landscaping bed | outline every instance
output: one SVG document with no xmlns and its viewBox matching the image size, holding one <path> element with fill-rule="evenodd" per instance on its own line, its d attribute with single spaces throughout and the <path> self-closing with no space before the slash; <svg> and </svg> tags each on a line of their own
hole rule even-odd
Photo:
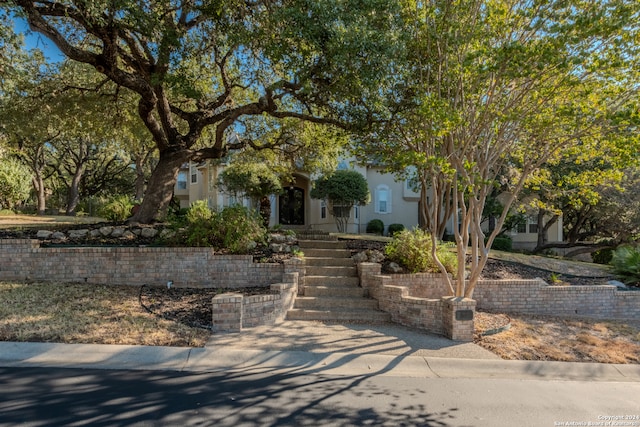
<svg viewBox="0 0 640 427">
<path fill-rule="evenodd" d="M 113 286 L 54 283 L 0 283 L 0 340 L 54 342 L 186 346 L 203 347 L 210 335 L 212 297 L 228 290 L 155 287 Z M 506 359 L 535 360 L 555 360 L 612 363 L 640 363 L 640 321 L 617 322 L 574 320 L 535 316 L 518 316 L 478 311 L 475 319 L 476 343 Z M 603 278 L 564 276 L 518 263 L 490 259 L 483 273 L 483 279 L 530 279 L 539 277 L 550 283 L 558 280 L 565 285 L 603 284 Z M 254 249 L 254 260 L 261 262 L 279 262 L 289 257 L 289 254 L 276 254 L 264 247 Z M 366 249 L 383 249 L 384 243 L 367 240 L 352 240 L 347 243 L 354 252 Z M 38 230 L 0 230 L 0 238 L 34 238 Z M 230 290 L 248 295 L 272 292 L 268 287 Z M 110 245 L 128 245 L 132 243 L 118 239 L 101 242 Z M 84 243 L 67 239 L 57 244 L 79 245 Z"/>
</svg>

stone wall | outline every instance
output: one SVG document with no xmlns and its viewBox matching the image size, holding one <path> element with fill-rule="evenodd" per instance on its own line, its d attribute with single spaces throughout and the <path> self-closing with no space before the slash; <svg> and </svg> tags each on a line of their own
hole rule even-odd
<svg viewBox="0 0 640 427">
<path fill-rule="evenodd" d="M 267 295 L 244 296 L 240 294 L 230 293 L 218 295 L 213 298 L 213 332 L 238 332 L 244 328 L 281 323 L 285 318 L 287 311 L 293 307 L 298 288 L 298 272 L 284 274 L 285 282 L 271 285 L 271 289 L 275 293 Z"/>
<path fill-rule="evenodd" d="M 63 282 L 76 282 L 121 285 L 157 285 L 166 286 L 168 282 L 180 287 L 224 287 L 235 288 L 253 286 L 267 286 L 274 283 L 282 283 L 284 273 L 303 271 L 303 262 L 294 258 L 285 264 L 265 263 L 254 263 L 250 255 L 216 255 L 211 248 L 159 247 L 73 247 L 41 248 L 38 240 L 18 239 L 1 239 L 0 244 L 0 280 Z"/>
</svg>

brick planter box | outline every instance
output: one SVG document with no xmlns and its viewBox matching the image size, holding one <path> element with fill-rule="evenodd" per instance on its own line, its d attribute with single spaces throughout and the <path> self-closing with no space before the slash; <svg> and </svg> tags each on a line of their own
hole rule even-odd
<svg viewBox="0 0 640 427">
<path fill-rule="evenodd" d="M 473 321 L 465 320 L 473 317 L 476 308 L 500 312 L 568 317 L 621 320 L 640 318 L 640 291 L 620 290 L 611 285 L 591 286 L 551 286 L 541 279 L 529 280 L 494 280 L 480 281 L 474 290 L 474 300 L 457 300 L 450 297 L 440 297 L 449 293 L 448 287 L 438 274 L 392 275 L 380 275 L 381 265 L 373 263 L 360 263 L 358 269 L 362 286 L 366 289 L 369 295 L 378 300 L 380 309 L 389 312 L 395 322 L 405 325 L 444 335 L 455 340 L 468 341 L 473 339 Z"/>
<path fill-rule="evenodd" d="M 378 300 L 380 309 L 390 314 L 394 322 L 407 326 L 424 330 L 428 332 L 443 335 L 453 340 L 469 342 L 473 340 L 475 305 L 475 301 L 443 296 L 448 294 L 448 288 L 439 274 L 391 275 L 381 275 L 381 265 L 374 263 L 359 263 L 358 268 L 362 288 L 366 288 L 368 295 Z"/>
<path fill-rule="evenodd" d="M 274 294 L 245 297 L 235 294 L 214 297 L 213 330 L 240 330 L 244 327 L 274 324 L 282 321 L 288 310 L 292 307 L 298 288 L 298 279 L 304 272 L 303 260 L 293 258 L 282 264 L 254 263 L 250 255 L 217 255 L 209 248 L 121 247 L 72 247 L 42 248 L 38 240 L 18 239 L 0 239 L 0 281 L 31 281 L 81 283 L 116 285 L 155 285 L 166 286 L 169 281 L 176 287 L 217 288 L 270 287 Z"/>
<path fill-rule="evenodd" d="M 286 283 L 271 284 L 270 288 L 275 294 L 267 295 L 243 296 L 242 294 L 230 293 L 218 295 L 213 298 L 212 321 L 214 332 L 238 332 L 245 328 L 266 325 L 272 325 L 282 322 L 285 318 L 287 311 L 292 308 L 298 288 L 298 273 L 290 273 L 285 275 Z"/>
</svg>

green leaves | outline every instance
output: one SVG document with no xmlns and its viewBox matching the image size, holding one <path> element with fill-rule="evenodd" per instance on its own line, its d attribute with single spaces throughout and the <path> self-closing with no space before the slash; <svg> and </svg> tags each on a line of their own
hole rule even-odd
<svg viewBox="0 0 640 427">
<path fill-rule="evenodd" d="M 631 284 L 635 286 L 640 286 L 640 246 L 631 246 L 625 245 L 617 248 L 613 253 L 611 264 L 616 274 L 627 284 Z"/>
<path fill-rule="evenodd" d="M 0 158 L 0 209 L 11 209 L 23 202 L 29 197 L 32 188 L 31 181 L 31 175 L 29 169 L 16 159 L 12 158 Z"/>
<path fill-rule="evenodd" d="M 254 199 L 258 199 L 273 194 L 277 194 L 282 191 L 282 187 L 280 178 L 266 163 L 244 163 L 236 162 L 225 168 L 220 177 L 220 183 L 228 192 L 236 194 L 245 194 Z"/>
<path fill-rule="evenodd" d="M 352 170 L 338 170 L 330 175 L 321 177 L 314 182 L 314 187 L 311 192 L 311 197 L 317 199 L 322 199 L 327 200 L 336 206 L 347 206 L 351 207 L 355 204 L 363 205 L 369 202 L 370 196 L 366 180 L 359 172 Z"/>
</svg>

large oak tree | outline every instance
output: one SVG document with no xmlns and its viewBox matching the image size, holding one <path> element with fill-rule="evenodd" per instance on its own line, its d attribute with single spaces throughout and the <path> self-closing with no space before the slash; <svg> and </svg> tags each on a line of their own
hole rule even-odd
<svg viewBox="0 0 640 427">
<path fill-rule="evenodd" d="M 133 220 L 148 222 L 163 214 L 171 199 L 178 170 L 182 163 L 222 157 L 231 148 L 250 146 L 257 149 L 265 148 L 260 141 L 242 137 L 243 122 L 266 115 L 279 119 L 291 118 L 346 127 L 356 126 L 371 119 L 374 114 L 371 107 L 381 92 L 378 87 L 384 83 L 386 65 L 393 57 L 392 24 L 396 2 L 388 0 L 354 1 L 325 0 L 310 2 L 302 0 L 227 0 L 216 2 L 188 0 L 94 0 L 38 1 L 14 0 L 1 2 L 23 14 L 32 29 L 46 35 L 70 59 L 90 65 L 113 82 L 138 94 L 138 114 L 151 133 L 159 152 L 159 161 L 150 178 L 144 200 Z M 231 138 L 233 132 L 240 134 L 240 138 Z"/>
</svg>

